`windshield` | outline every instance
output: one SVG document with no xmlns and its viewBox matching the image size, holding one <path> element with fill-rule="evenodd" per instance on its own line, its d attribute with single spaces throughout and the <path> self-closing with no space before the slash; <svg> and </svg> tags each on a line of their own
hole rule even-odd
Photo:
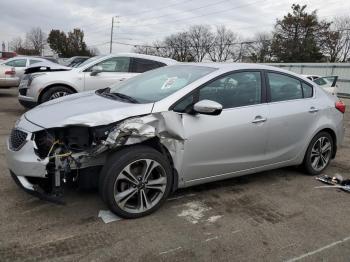
<svg viewBox="0 0 350 262">
<path fill-rule="evenodd" d="M 86 60 L 82 63 L 74 67 L 78 68 L 82 67 L 90 63 L 99 59 L 103 57 L 105 55 L 101 55 L 99 56 L 95 56 L 90 58 Z"/>
<path fill-rule="evenodd" d="M 190 65 L 176 65 L 164 67 L 144 73 L 125 81 L 112 86 L 109 93 L 117 93 L 132 98 L 140 103 L 156 102 L 170 95 L 206 75 L 216 70 L 215 68 Z"/>
</svg>

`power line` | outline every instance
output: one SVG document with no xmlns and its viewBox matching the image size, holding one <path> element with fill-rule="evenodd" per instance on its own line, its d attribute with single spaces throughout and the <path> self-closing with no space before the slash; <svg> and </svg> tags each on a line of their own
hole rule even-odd
<svg viewBox="0 0 350 262">
<path fill-rule="evenodd" d="M 196 18 L 201 17 L 207 16 L 215 14 L 222 13 L 245 7 L 261 2 L 265 2 L 268 0 L 259 0 L 250 3 L 237 6 L 228 9 L 217 11 L 199 15 L 194 16 L 186 18 L 177 19 L 168 21 L 165 23 L 152 23 L 148 24 L 124 26 L 125 27 L 138 27 L 143 26 L 141 27 L 152 25 L 158 25 L 180 22 L 187 20 L 191 20 Z"/>
</svg>

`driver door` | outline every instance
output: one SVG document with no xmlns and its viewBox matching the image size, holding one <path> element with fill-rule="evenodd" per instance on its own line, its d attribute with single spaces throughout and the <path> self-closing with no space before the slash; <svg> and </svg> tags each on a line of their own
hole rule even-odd
<svg viewBox="0 0 350 262">
<path fill-rule="evenodd" d="M 118 82 L 118 81 L 122 81 L 137 74 L 129 72 L 130 64 L 130 57 L 113 57 L 105 60 L 96 64 L 88 69 L 84 73 L 84 91 L 93 90 L 104 88 L 108 87 Z M 99 66 L 102 68 L 102 72 L 100 72 L 95 75 L 91 75 L 92 69 L 95 66 Z"/>
<path fill-rule="evenodd" d="M 188 114 L 183 114 L 183 123 L 184 129 L 187 139 L 184 145 L 183 173 L 187 183 L 219 176 L 226 177 L 230 177 L 234 176 L 235 172 L 259 167 L 266 164 L 265 154 L 267 137 L 268 133 L 266 123 L 268 119 L 268 113 L 267 106 L 264 101 L 265 86 L 261 85 L 263 84 L 261 71 L 242 71 L 223 76 L 209 83 L 202 87 L 191 97 L 187 97 L 181 101 L 174 107 L 174 111 L 182 111 L 187 107 L 186 103 L 190 105 L 198 101 L 206 99 L 218 102 L 224 107 L 220 115 Z"/>
</svg>

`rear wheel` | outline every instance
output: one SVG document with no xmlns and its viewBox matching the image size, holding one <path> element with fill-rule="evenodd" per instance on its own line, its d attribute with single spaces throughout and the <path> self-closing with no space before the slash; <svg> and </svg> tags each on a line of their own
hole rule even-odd
<svg viewBox="0 0 350 262">
<path fill-rule="evenodd" d="M 304 167 L 307 173 L 311 175 L 317 175 L 321 173 L 326 169 L 329 164 L 331 160 L 332 154 L 334 147 L 334 143 L 332 138 L 330 134 L 326 132 L 320 132 L 313 138 L 309 146 L 305 156 L 304 163 Z"/>
<path fill-rule="evenodd" d="M 173 178 L 170 165 L 168 159 L 163 155 L 154 149 L 146 146 L 135 146 L 118 151 L 113 154 L 108 160 L 101 173 L 99 185 L 99 189 L 101 196 L 112 211 L 121 217 L 128 218 L 138 218 L 150 214 L 159 208 L 169 194 L 173 183 Z"/>
<path fill-rule="evenodd" d="M 47 102 L 47 101 L 51 100 L 68 95 L 74 93 L 70 88 L 63 86 L 53 86 L 55 87 L 51 87 L 43 93 L 41 100 L 41 103 Z"/>
</svg>

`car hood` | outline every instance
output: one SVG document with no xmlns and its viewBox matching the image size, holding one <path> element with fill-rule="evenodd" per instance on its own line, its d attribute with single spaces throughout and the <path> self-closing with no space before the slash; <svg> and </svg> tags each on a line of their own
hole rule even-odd
<svg viewBox="0 0 350 262">
<path fill-rule="evenodd" d="M 93 92 L 86 92 L 84 93 L 74 94 L 47 102 L 25 113 L 24 117 L 29 121 L 44 128 L 63 127 L 63 126 L 74 125 L 95 126 L 104 125 L 119 121 L 127 118 L 152 113 L 153 103 L 143 104 L 136 104 L 109 99 L 96 94 Z"/>
</svg>

